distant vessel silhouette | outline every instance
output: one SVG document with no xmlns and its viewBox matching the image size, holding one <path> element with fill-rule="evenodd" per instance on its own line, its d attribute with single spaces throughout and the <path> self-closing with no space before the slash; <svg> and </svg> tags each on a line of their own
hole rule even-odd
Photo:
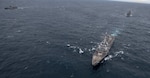
<svg viewBox="0 0 150 78">
<path fill-rule="evenodd" d="M 19 8 L 16 6 L 10 6 L 3 9 L 9 10 L 13 10 Z"/>
<path fill-rule="evenodd" d="M 98 46 L 92 57 L 92 66 L 96 66 L 108 55 L 109 51 L 112 46 L 113 43 L 115 39 L 115 36 L 109 35 L 106 33 L 104 37 L 104 39 Z"/>
<path fill-rule="evenodd" d="M 132 11 L 130 10 L 126 13 L 126 17 L 131 17 L 132 15 Z"/>
</svg>

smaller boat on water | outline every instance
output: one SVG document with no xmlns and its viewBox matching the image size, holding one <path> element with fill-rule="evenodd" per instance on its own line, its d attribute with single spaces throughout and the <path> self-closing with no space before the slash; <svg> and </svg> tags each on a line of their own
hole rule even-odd
<svg viewBox="0 0 150 78">
<path fill-rule="evenodd" d="M 92 57 L 92 66 L 96 66 L 108 55 L 109 51 L 112 46 L 113 43 L 115 39 L 115 36 L 111 35 L 110 35 L 106 33 L 106 36 L 105 34 L 104 39 L 98 46 Z"/>
<path fill-rule="evenodd" d="M 132 11 L 130 10 L 126 13 L 126 17 L 131 17 L 132 15 Z"/>
<path fill-rule="evenodd" d="M 8 6 L 10 7 L 6 7 L 3 9 L 9 10 L 13 10 L 19 8 L 16 6 Z"/>
</svg>

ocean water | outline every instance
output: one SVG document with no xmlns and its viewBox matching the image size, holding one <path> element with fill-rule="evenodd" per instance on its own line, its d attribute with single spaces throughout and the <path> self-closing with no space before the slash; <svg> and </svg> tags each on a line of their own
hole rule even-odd
<svg viewBox="0 0 150 78">
<path fill-rule="evenodd" d="M 94 0 L 12 0 L 1 0 L 0 3 L 0 78 L 146 78 L 150 77 L 150 14 L 150 4 L 129 3 L 121 2 L 106 1 Z M 99 42 L 103 41 L 103 36 L 106 32 L 110 34 L 115 34 L 116 38 L 108 56 L 104 60 L 97 69 L 92 69 L 91 62 L 92 54 L 97 46 Z M 5 10 L 4 8 L 10 5 L 18 6 L 18 9 L 12 10 Z M 131 9 L 133 12 L 133 16 L 129 18 L 125 17 L 125 13 Z"/>
</svg>

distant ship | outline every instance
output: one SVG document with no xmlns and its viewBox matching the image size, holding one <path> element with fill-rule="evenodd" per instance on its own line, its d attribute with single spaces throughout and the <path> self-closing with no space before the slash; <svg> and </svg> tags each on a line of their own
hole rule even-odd
<svg viewBox="0 0 150 78">
<path fill-rule="evenodd" d="M 115 36 L 110 35 L 106 34 L 104 37 L 104 39 L 98 46 L 92 57 L 92 66 L 96 66 L 108 55 L 109 51 L 112 46 L 113 43 L 115 39 Z"/>
<path fill-rule="evenodd" d="M 131 17 L 132 15 L 132 11 L 130 9 L 126 15 L 126 17 Z"/>
<path fill-rule="evenodd" d="M 16 6 L 10 6 L 3 9 L 9 10 L 13 10 L 19 8 Z"/>
</svg>

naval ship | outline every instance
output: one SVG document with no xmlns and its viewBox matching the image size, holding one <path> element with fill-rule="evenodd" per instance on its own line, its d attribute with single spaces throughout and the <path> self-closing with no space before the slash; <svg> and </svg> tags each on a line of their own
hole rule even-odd
<svg viewBox="0 0 150 78">
<path fill-rule="evenodd" d="M 19 8 L 16 6 L 10 6 L 3 9 L 7 10 L 13 10 Z"/>
<path fill-rule="evenodd" d="M 132 11 L 130 9 L 126 15 L 126 17 L 131 17 L 132 15 Z"/>
<path fill-rule="evenodd" d="M 96 66 L 108 55 L 110 48 L 111 48 L 114 41 L 115 40 L 115 36 L 111 35 L 110 35 L 106 33 L 104 37 L 104 40 L 101 42 L 100 43 L 97 48 L 95 52 L 93 53 L 92 60 L 92 66 Z"/>
</svg>

